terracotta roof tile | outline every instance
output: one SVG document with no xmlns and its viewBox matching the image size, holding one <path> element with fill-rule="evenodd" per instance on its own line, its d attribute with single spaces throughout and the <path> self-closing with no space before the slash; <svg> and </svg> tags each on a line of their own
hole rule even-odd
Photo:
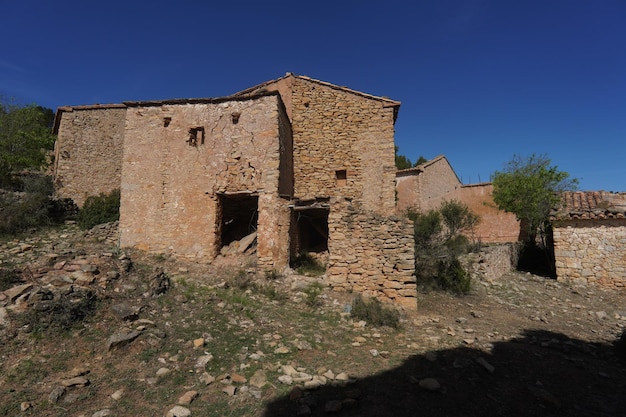
<svg viewBox="0 0 626 417">
<path fill-rule="evenodd" d="M 555 220 L 580 219 L 603 219 L 626 218 L 626 193 L 612 193 L 604 191 L 577 191 L 562 193 L 562 197 L 561 206 L 551 213 L 551 219 Z"/>
</svg>

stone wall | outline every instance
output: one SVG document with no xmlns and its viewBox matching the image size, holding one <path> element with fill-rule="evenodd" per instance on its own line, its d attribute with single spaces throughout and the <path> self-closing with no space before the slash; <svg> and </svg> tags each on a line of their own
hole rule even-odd
<svg viewBox="0 0 626 417">
<path fill-rule="evenodd" d="M 258 255 L 262 267 L 285 267 L 287 259 L 289 243 L 288 230 L 289 214 L 286 201 L 279 197 L 279 182 L 288 189 L 290 180 L 280 180 L 281 149 L 288 147 L 287 129 L 283 126 L 286 116 L 279 96 L 275 94 L 237 100 L 191 100 L 184 102 L 127 103 L 126 138 L 124 144 L 120 222 L 121 246 L 130 246 L 151 252 L 168 253 L 209 262 L 217 255 L 221 245 L 222 226 L 231 220 L 223 217 L 224 198 L 258 198 Z"/>
<path fill-rule="evenodd" d="M 317 198 L 346 197 L 358 200 L 365 209 L 387 215 L 393 214 L 395 209 L 395 182 L 394 131 L 395 116 L 400 103 L 389 99 L 373 96 L 306 77 L 288 74 L 284 77 L 256 86 L 236 94 L 235 96 L 244 96 L 262 91 L 278 91 L 285 105 L 287 114 L 292 124 L 294 163 L 294 197 L 301 200 L 313 200 Z"/>
<path fill-rule="evenodd" d="M 385 106 L 380 100 L 371 99 L 328 85 L 294 77 L 292 89 L 292 126 L 293 132 L 295 197 L 304 200 L 320 197 L 348 197 L 358 200 L 366 210 L 388 215 L 392 214 L 395 208 L 394 187 L 395 171 L 394 148 L 394 108 Z"/>
<path fill-rule="evenodd" d="M 588 219 L 586 220 L 563 220 L 557 221 L 553 228 L 557 278 L 559 280 L 572 282 L 578 284 L 593 284 L 613 288 L 626 288 L 626 219 Z"/>
<path fill-rule="evenodd" d="M 353 291 L 369 297 L 391 300 L 408 308 L 416 308 L 416 289 L 413 229 L 411 221 L 401 217 L 383 217 L 371 212 L 363 210 L 358 204 L 354 204 L 346 199 L 336 198 L 331 201 L 329 220 L 329 250 L 330 254 L 327 272 L 327 277 L 331 286 L 336 290 Z"/>
<path fill-rule="evenodd" d="M 495 281 L 502 277 L 503 275 L 516 269 L 521 245 L 520 243 L 509 243 L 507 244 L 502 244 L 486 246 L 482 247 L 478 253 L 471 253 L 463 256 L 461 260 L 467 269 L 471 274 L 473 280 Z"/>
<path fill-rule="evenodd" d="M 61 198 L 70 198 L 81 208 L 87 196 L 98 195 L 121 187 L 122 151 L 124 138 L 125 106 L 121 105 L 103 106 L 62 107 L 57 110 L 57 121 L 54 129 L 58 136 L 55 145 L 54 179 L 56 195 Z"/>
</svg>

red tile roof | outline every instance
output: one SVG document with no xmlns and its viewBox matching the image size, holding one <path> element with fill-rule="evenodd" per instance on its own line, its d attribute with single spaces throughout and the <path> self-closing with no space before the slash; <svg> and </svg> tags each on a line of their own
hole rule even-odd
<svg viewBox="0 0 626 417">
<path fill-rule="evenodd" d="M 562 205 L 551 213 L 552 220 L 597 219 L 613 219 L 618 218 L 622 219 L 626 218 L 626 193 L 612 193 L 604 191 L 577 191 L 562 193 Z"/>
</svg>

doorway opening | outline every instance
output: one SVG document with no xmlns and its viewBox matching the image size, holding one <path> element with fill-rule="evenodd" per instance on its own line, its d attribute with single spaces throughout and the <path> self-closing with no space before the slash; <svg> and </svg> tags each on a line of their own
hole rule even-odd
<svg viewBox="0 0 626 417">
<path fill-rule="evenodd" d="M 258 196 L 247 194 L 219 194 L 219 202 L 221 218 L 219 231 L 220 243 L 220 249 L 230 246 L 233 246 L 234 242 L 243 242 L 248 236 L 251 242 L 247 242 L 248 247 L 252 245 L 256 237 L 255 233 L 257 229 L 258 221 Z M 238 248 L 243 252 L 248 248 Z"/>
</svg>

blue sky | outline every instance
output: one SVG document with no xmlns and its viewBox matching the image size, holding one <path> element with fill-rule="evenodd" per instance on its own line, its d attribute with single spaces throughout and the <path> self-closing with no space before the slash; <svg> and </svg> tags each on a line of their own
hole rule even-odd
<svg viewBox="0 0 626 417">
<path fill-rule="evenodd" d="M 626 191 L 626 3 L 622 0 L 437 0 L 419 1 L 319 0 L 314 2 L 241 0 L 234 2 L 138 0 L 66 1 L 0 0 L 0 93 L 26 103 L 34 103 L 55 109 L 59 106 L 157 99 L 223 96 L 291 72 L 402 101 L 395 138 L 401 152 L 413 160 L 422 155 L 429 159 L 444 153 L 464 184 L 485 181 L 515 155 L 546 154 L 559 168 L 581 179 L 580 189 Z"/>
</svg>

